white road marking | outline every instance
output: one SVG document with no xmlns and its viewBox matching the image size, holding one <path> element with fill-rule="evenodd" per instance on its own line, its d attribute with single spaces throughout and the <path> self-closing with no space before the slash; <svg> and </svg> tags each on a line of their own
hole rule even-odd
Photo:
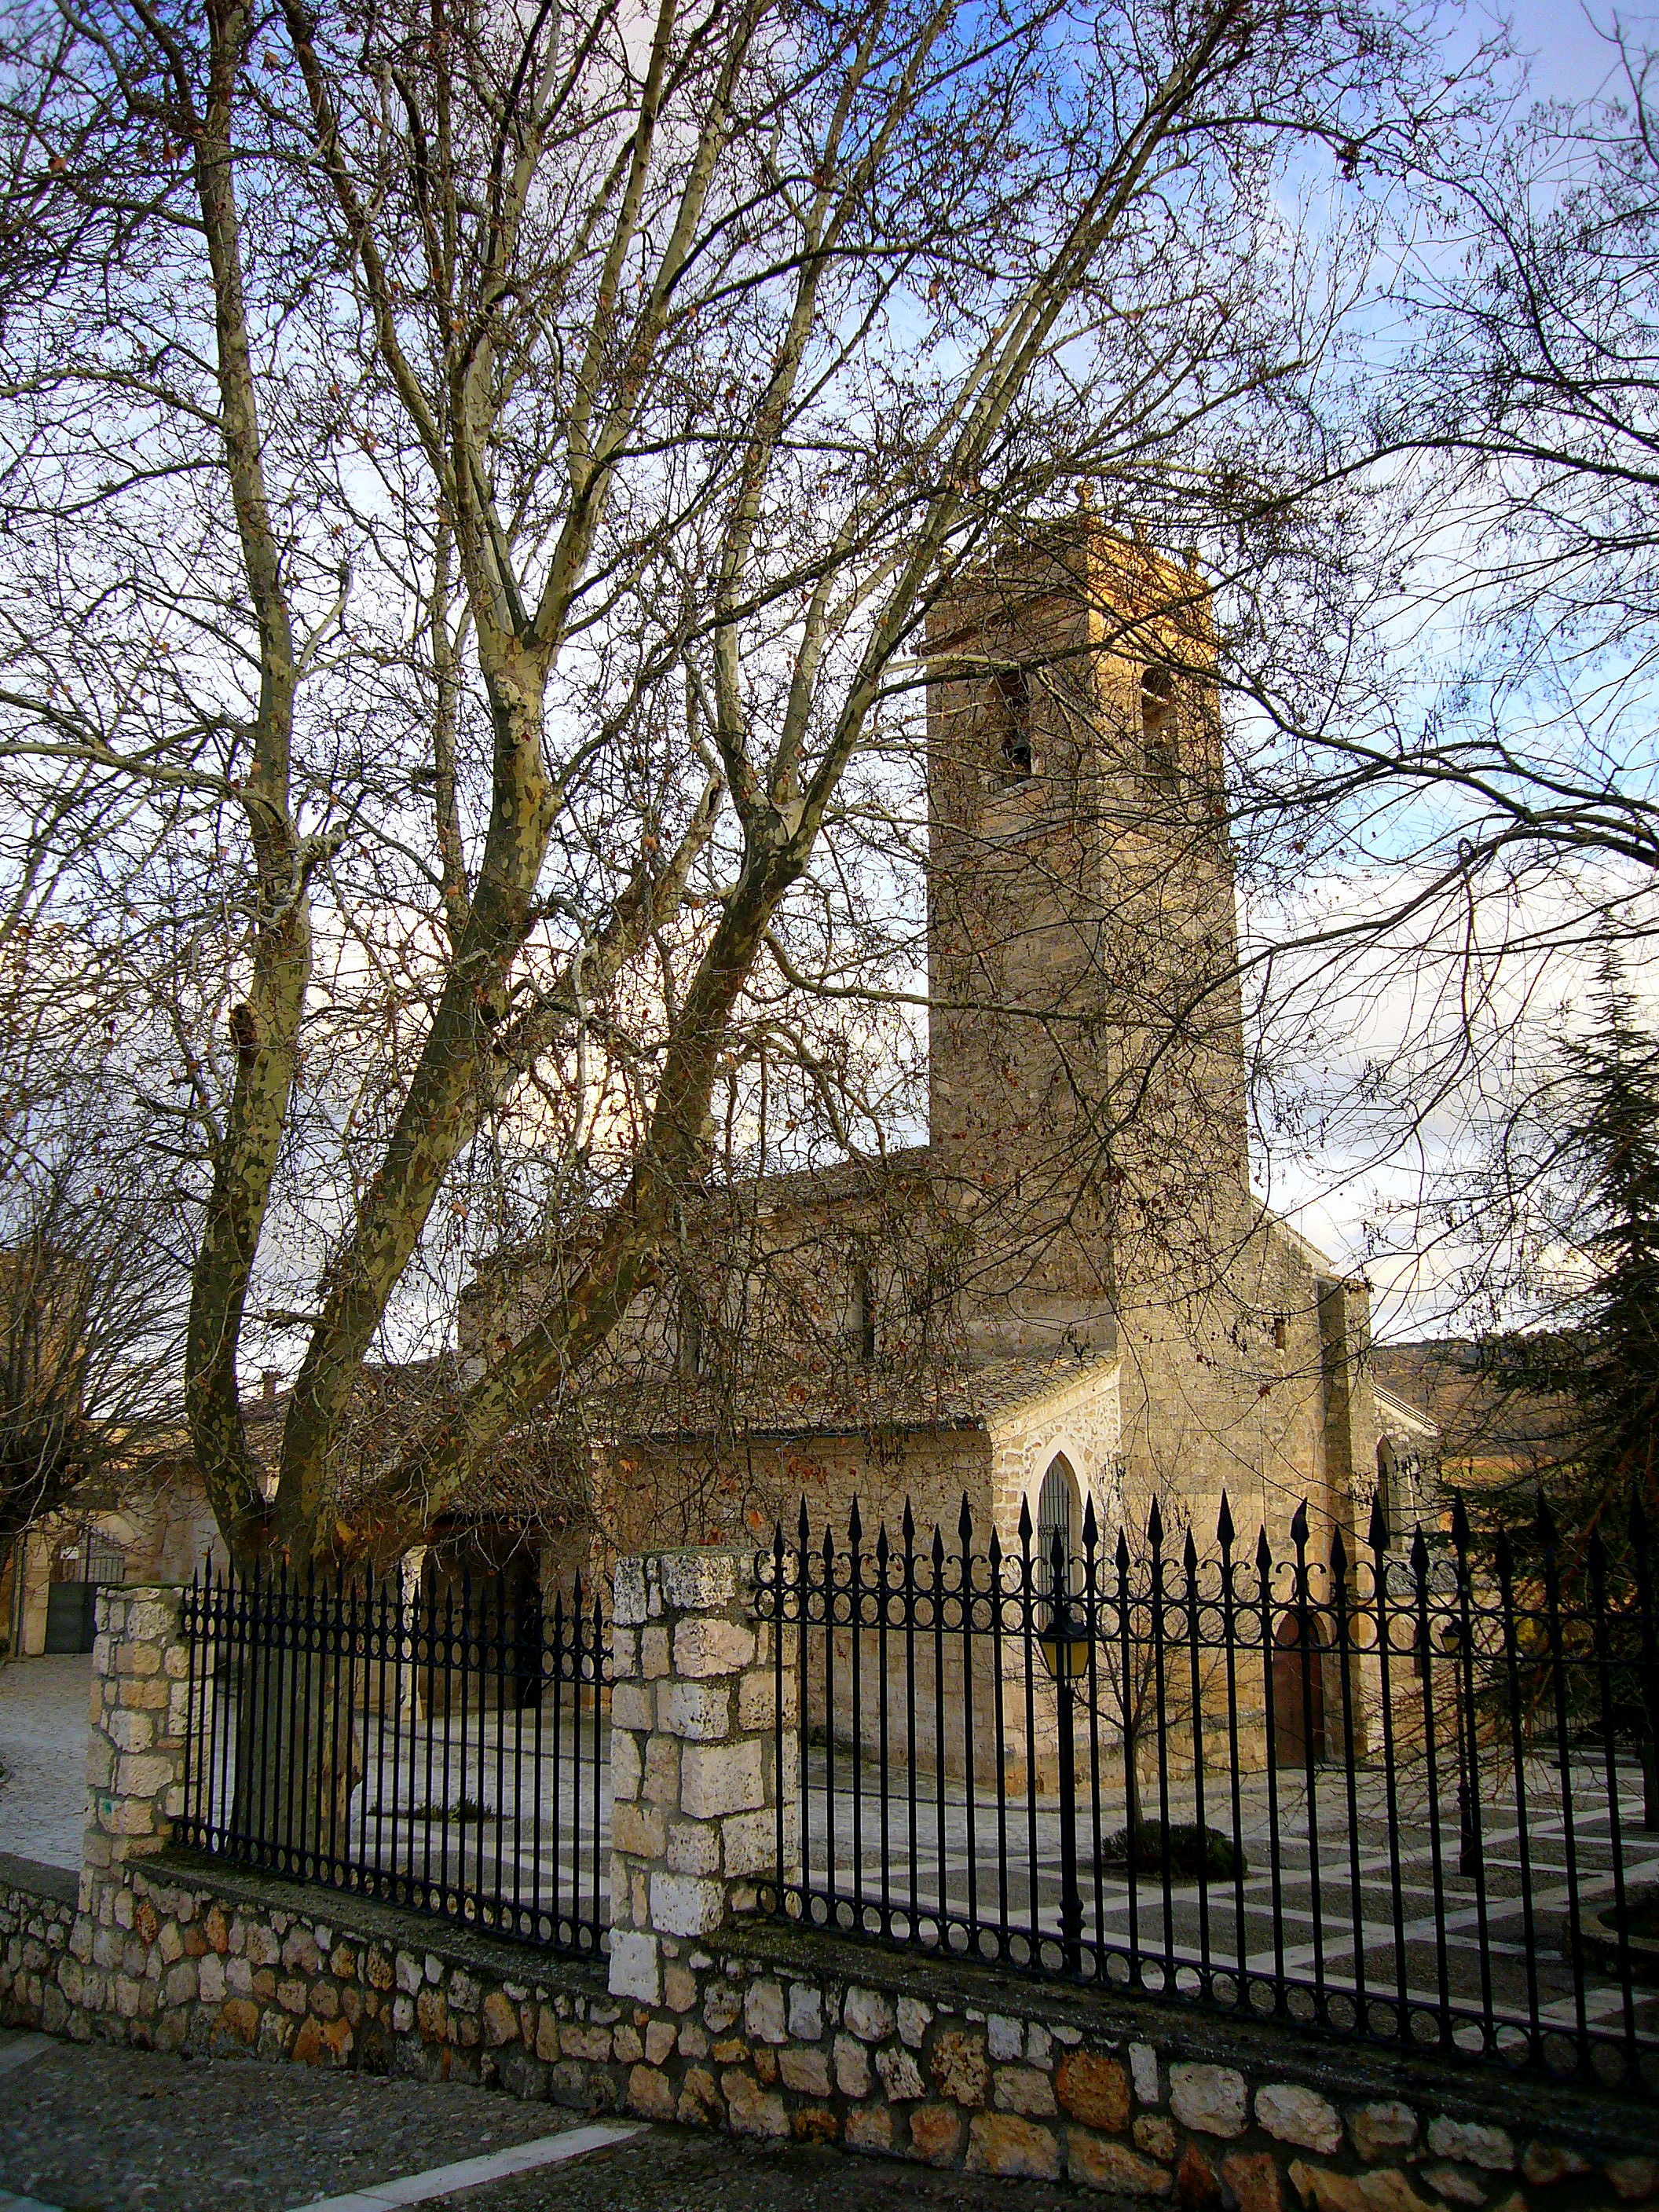
<svg viewBox="0 0 1659 2212">
<path fill-rule="evenodd" d="M 59 2208 L 46 2204 L 42 2201 L 14 2194 L 0 2189 L 0 2212 L 59 2212 Z"/>
<path fill-rule="evenodd" d="M 573 2159 L 611 2146 L 644 2131 L 643 2126 L 596 2123 L 415 2174 L 320 2200 L 312 2200 L 294 2212 L 386 2212 L 386 2208 L 419 2204 L 463 2190 Z M 0 2200 L 0 2212 L 11 2212 L 11 2208 Z"/>
<path fill-rule="evenodd" d="M 52 2047 L 52 2039 L 41 2034 L 24 2033 L 8 2037 L 0 2046 L 0 2076 L 32 2063 Z"/>
</svg>

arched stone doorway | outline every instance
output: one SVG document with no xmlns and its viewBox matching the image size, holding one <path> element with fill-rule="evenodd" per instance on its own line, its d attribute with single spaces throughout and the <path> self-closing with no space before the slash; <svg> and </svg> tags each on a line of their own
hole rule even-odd
<svg viewBox="0 0 1659 2212">
<path fill-rule="evenodd" d="M 1081 1522 L 1080 1496 L 1076 1475 L 1064 1452 L 1054 1455 L 1045 1473 L 1039 1492 L 1035 1559 L 1040 1585 L 1049 1575 L 1056 1536 L 1060 1539 L 1065 1558 L 1070 1562 L 1079 1547 Z"/>
<path fill-rule="evenodd" d="M 1295 1770 L 1322 1763 L 1327 1757 L 1323 1655 L 1327 1639 L 1317 1611 L 1310 1606 L 1300 1605 L 1281 1615 L 1275 1630 L 1271 1664 L 1273 1717 L 1273 1758 L 1275 1767 Z"/>
</svg>

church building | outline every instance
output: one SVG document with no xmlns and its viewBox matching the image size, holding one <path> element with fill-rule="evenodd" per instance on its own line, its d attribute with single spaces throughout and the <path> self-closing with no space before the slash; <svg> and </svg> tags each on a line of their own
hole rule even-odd
<svg viewBox="0 0 1659 2212">
<path fill-rule="evenodd" d="M 1276 1547 L 1304 1498 L 1318 1555 L 1336 1527 L 1363 1533 L 1380 1468 L 1421 1462 L 1430 1438 L 1370 1380 L 1366 1289 L 1265 1208 L 1249 1183 L 1246 1059 L 1218 692 L 1207 592 L 1195 571 L 1083 520 L 953 581 L 928 623 L 927 927 L 930 1012 L 927 1143 L 818 1168 L 710 1186 L 696 1195 L 660 1287 L 637 1301 L 583 1396 L 581 1445 L 594 1516 L 609 1543 L 744 1541 L 805 1507 L 815 1528 L 842 1524 L 855 1497 L 866 1529 L 903 1515 L 955 1538 L 965 1500 L 977 1537 L 1016 1545 L 1023 1509 L 1045 1545 L 1058 1528 L 1077 1542 L 1087 1500 L 1105 1532 L 1142 1526 L 1151 1503 L 1207 1548 L 1224 1489 L 1242 1529 L 1264 1521 Z M 482 1358 L 540 1302 L 553 1261 L 505 1253 L 465 1297 L 460 1352 Z"/>
</svg>

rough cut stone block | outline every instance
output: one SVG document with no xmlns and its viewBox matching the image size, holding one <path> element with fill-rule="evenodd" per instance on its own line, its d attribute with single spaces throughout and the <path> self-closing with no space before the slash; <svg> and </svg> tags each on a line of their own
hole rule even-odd
<svg viewBox="0 0 1659 2212">
<path fill-rule="evenodd" d="M 1289 2167 L 1291 2183 L 1310 2212 L 1430 2212 L 1423 2199 L 1415 2192 L 1406 2175 L 1395 2167 L 1382 2169 L 1354 2177 L 1297 2160 Z"/>
<path fill-rule="evenodd" d="M 780 2073 L 786 2087 L 801 2094 L 827 2099 L 832 2092 L 829 2056 L 820 2048 L 788 2046 L 779 2053 Z"/>
<path fill-rule="evenodd" d="M 660 1858 L 665 1854 L 668 1826 L 662 1808 L 620 1802 L 613 1806 L 611 1832 L 612 1849 L 642 1858 Z"/>
<path fill-rule="evenodd" d="M 1536 2142 L 1528 2144 L 1522 2157 L 1521 2169 L 1523 2178 L 1535 2186 L 1548 2186 L 1563 2179 L 1589 2172 L 1590 2163 L 1576 2152 L 1564 2146 Z"/>
<path fill-rule="evenodd" d="M 681 1747 L 678 1740 L 660 1735 L 654 1735 L 646 1739 L 643 1776 L 640 1793 L 647 1802 L 673 1808 L 681 1802 Z"/>
<path fill-rule="evenodd" d="M 822 1994 L 817 1987 L 805 1984 L 793 1984 L 789 1989 L 787 2019 L 789 2036 L 795 2041 L 813 2042 L 822 2036 L 823 2025 Z"/>
<path fill-rule="evenodd" d="M 1155 2197 L 1168 2195 L 1173 2184 L 1168 2169 L 1135 2154 L 1120 2142 L 1085 2133 L 1079 2127 L 1066 2130 L 1066 2170 L 1069 2179 L 1088 2188 L 1128 2196 Z"/>
<path fill-rule="evenodd" d="M 1063 2056 L 1055 2072 L 1054 2085 L 1060 2105 L 1070 2117 L 1093 2129 L 1110 2134 L 1121 2133 L 1128 2126 L 1130 2112 L 1129 2081 L 1119 2061 L 1102 2053 L 1072 2049 Z"/>
<path fill-rule="evenodd" d="M 723 1924 L 725 1915 L 725 1893 L 719 1881 L 661 1871 L 652 1875 L 649 1887 L 651 1925 L 659 1933 L 688 1936 L 711 1932 Z"/>
<path fill-rule="evenodd" d="M 667 1607 L 678 1612 L 708 1612 L 733 1604 L 739 1595 L 746 1556 L 730 1551 L 702 1548 L 666 1552 L 656 1556 L 663 1601 Z"/>
<path fill-rule="evenodd" d="M 844 2141 L 850 2148 L 885 2154 L 892 2149 L 894 2138 L 892 2113 L 885 2106 L 856 2107 L 846 2115 Z"/>
<path fill-rule="evenodd" d="M 669 1679 L 657 1690 L 658 1724 L 665 1732 L 684 1740 L 708 1743 L 723 1742 L 731 1731 L 731 1702 L 729 1692 L 722 1682 L 684 1681 Z"/>
<path fill-rule="evenodd" d="M 1241 2212 L 1282 2212 L 1283 2195 L 1277 2165 L 1271 2154 L 1231 2152 L 1222 2160 L 1219 2177 L 1226 2191 Z"/>
<path fill-rule="evenodd" d="M 682 1820 L 667 1822 L 665 1857 L 668 1868 L 676 1873 L 706 1877 L 716 1875 L 721 1871 L 721 1838 L 720 1826 L 709 1822 Z"/>
<path fill-rule="evenodd" d="M 642 1754 L 639 1740 L 629 1732 L 613 1729 L 611 1742 L 611 1780 L 613 1802 L 618 1803 L 636 1798 L 640 1793 L 643 1773 Z"/>
<path fill-rule="evenodd" d="M 635 2066 L 629 2077 L 628 2099 L 629 2109 L 648 2119 L 665 2122 L 673 2120 L 676 2115 L 676 2093 L 671 2080 L 649 2063 Z"/>
<path fill-rule="evenodd" d="M 1602 2171 L 1622 2202 L 1629 2203 L 1652 2197 L 1659 2187 L 1659 2161 L 1651 2157 L 1635 2155 L 1607 2161 Z"/>
<path fill-rule="evenodd" d="M 619 1626 L 635 1627 L 642 1626 L 647 1618 L 644 1560 L 636 1557 L 625 1557 L 617 1561 L 613 1582 L 613 1620 Z"/>
<path fill-rule="evenodd" d="M 1276 2083 L 1257 2091 L 1255 2101 L 1256 2120 L 1265 2131 L 1278 2139 L 1331 2157 L 1342 2148 L 1344 2137 L 1341 2119 L 1334 2107 L 1324 2098 L 1300 2085 Z"/>
<path fill-rule="evenodd" d="M 884 2040 L 893 2032 L 894 2018 L 891 2002 L 881 1992 L 854 1986 L 847 1990 L 842 2009 L 842 2021 L 848 2032 L 865 2043 L 875 2043 Z"/>
<path fill-rule="evenodd" d="M 959 2154 L 963 2132 L 962 2118 L 953 2107 L 930 2103 L 920 2106 L 908 2116 L 908 2127 L 915 2156 L 925 2162 L 939 2166 L 953 2163 Z"/>
<path fill-rule="evenodd" d="M 1477 2207 L 1487 2203 L 1488 2191 L 1480 2180 L 1461 2167 L 1449 2164 L 1436 2164 L 1421 2168 L 1421 2179 L 1437 2195 L 1450 2203 Z"/>
<path fill-rule="evenodd" d="M 932 2008 L 923 2001 L 907 1996 L 898 1997 L 896 2008 L 896 2029 L 901 2040 L 912 2049 L 920 2049 L 923 2043 L 927 2026 L 932 2016 Z"/>
<path fill-rule="evenodd" d="M 915 2062 L 909 2051 L 901 2046 L 884 2048 L 876 2054 L 875 2065 L 890 2102 L 917 2101 L 926 2095 L 926 2087 Z"/>
<path fill-rule="evenodd" d="M 661 2002 L 661 1965 L 658 1938 L 643 1931 L 613 1930 L 609 1960 L 608 1987 L 614 1996 L 632 1998 L 648 2005 Z"/>
<path fill-rule="evenodd" d="M 1411 2107 L 1398 2100 L 1386 2100 L 1363 2106 L 1351 2114 L 1349 2124 L 1357 2152 L 1366 2161 L 1380 2160 L 1409 2150 L 1416 2142 L 1418 2129 L 1417 2116 Z"/>
<path fill-rule="evenodd" d="M 654 1725 L 653 1693 L 648 1686 L 637 1681 L 618 1680 L 613 1687 L 611 1710 L 612 1724 L 615 1729 L 626 1731 L 649 1732 Z"/>
<path fill-rule="evenodd" d="M 929 2064 L 934 2085 L 942 2097 L 957 2106 L 972 2108 L 984 2104 L 990 2078 L 985 2037 L 972 2030 L 948 2029 L 937 2034 Z"/>
<path fill-rule="evenodd" d="M 1220 2212 L 1221 2195 L 1218 2177 L 1209 2161 L 1195 2143 L 1189 2142 L 1184 2146 L 1175 2172 L 1175 2198 L 1184 2212 Z"/>
<path fill-rule="evenodd" d="M 966 2165 L 968 2171 L 986 2172 L 1006 2178 L 1058 2179 L 1060 2169 L 1060 2147 L 1054 2131 L 1042 2124 L 1008 2113 L 976 2113 L 970 2124 Z"/>
<path fill-rule="evenodd" d="M 1234 2069 L 1210 2065 L 1182 2063 L 1170 2066 L 1170 2106 L 1178 2121 L 1194 2130 L 1226 2138 L 1241 2134 L 1246 2124 L 1247 2087 L 1243 2076 Z"/>
<path fill-rule="evenodd" d="M 679 1797 L 682 1810 L 696 1818 L 713 1819 L 729 1814 L 755 1810 L 765 1802 L 762 1744 L 751 1741 L 726 1744 L 687 1743 L 681 1755 Z"/>
<path fill-rule="evenodd" d="M 753 2076 L 735 2067 L 722 2073 L 720 2086 L 726 2098 L 728 2124 L 734 2133 L 773 2139 L 788 2135 L 789 2130 L 787 2114 L 781 2098 L 765 2092 Z"/>
<path fill-rule="evenodd" d="M 721 1822 L 720 1832 L 725 1870 L 729 1876 L 750 1875 L 771 1870 L 777 1859 L 777 1822 L 775 1810 L 764 1807 L 757 1811 L 729 1816 Z M 788 1829 L 786 1824 L 786 1848 L 788 1843 Z"/>
<path fill-rule="evenodd" d="M 867 2053 L 862 2043 L 846 2034 L 838 2034 L 834 2040 L 833 2050 L 836 2084 L 842 2094 L 855 2100 L 862 2100 L 869 2094 L 871 2075 Z"/>
<path fill-rule="evenodd" d="M 775 1682 L 772 1672 L 752 1668 L 739 1678 L 737 1692 L 737 1724 L 744 1732 L 770 1731 L 775 1724 Z M 793 1700 L 787 1683 L 784 1719 L 789 1721 L 794 1718 Z"/>
<path fill-rule="evenodd" d="M 1161 2101 L 1158 2057 L 1153 2047 L 1144 2044 L 1132 2044 L 1129 2048 L 1130 2071 L 1137 2102 L 1146 2106 L 1157 2106 Z"/>
<path fill-rule="evenodd" d="M 994 2070 L 993 2101 L 997 2109 L 1035 2116 L 1049 2116 L 1057 2111 L 1053 2086 L 1048 2075 L 1039 2069 L 1020 2066 L 1003 2066 Z"/>
<path fill-rule="evenodd" d="M 753 1631 L 738 1623 L 716 1619 L 695 1619 L 682 1621 L 675 1631 L 673 1644 L 674 1671 L 682 1677 L 694 1679 L 732 1675 L 749 1667 L 755 1655 Z"/>
<path fill-rule="evenodd" d="M 1515 2145 L 1506 2130 L 1476 2123 L 1458 2122 L 1439 2115 L 1430 2123 L 1427 2139 L 1429 2150 L 1439 2158 L 1460 2161 L 1495 2172 L 1511 2171 L 1517 2162 Z"/>
<path fill-rule="evenodd" d="M 751 1982 L 744 1994 L 744 2031 L 753 2040 L 770 2045 L 782 2045 L 787 2039 L 783 1989 L 780 1982 L 763 1977 Z"/>
<path fill-rule="evenodd" d="M 1024 2056 L 1024 2035 L 1021 2023 L 1017 2020 L 991 2014 L 986 2022 L 988 2044 L 990 2058 L 998 2062 L 1017 2061 Z"/>
</svg>

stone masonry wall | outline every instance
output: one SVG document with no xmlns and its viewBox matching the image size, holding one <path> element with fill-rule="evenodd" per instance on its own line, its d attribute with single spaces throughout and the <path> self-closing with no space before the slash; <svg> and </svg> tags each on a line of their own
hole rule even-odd
<svg viewBox="0 0 1659 2212">
<path fill-rule="evenodd" d="M 70 2026 L 69 2005 L 58 1981 L 76 1917 L 76 1878 L 55 1868 L 38 1866 L 0 1854 L 0 2027 L 41 2029 L 60 2034 Z"/>
<path fill-rule="evenodd" d="M 677 1554 L 627 1563 L 617 1582 L 617 1931 L 609 1963 L 559 1957 L 358 1899 L 253 1877 L 167 1849 L 168 1814 L 182 1776 L 167 1592 L 125 1592 L 98 1649 L 88 1845 L 107 1840 L 108 1857 L 89 1862 L 73 1915 L 59 1876 L 0 1863 L 0 2018 L 131 2043 L 489 2083 L 520 2096 L 1000 2176 L 1030 2176 L 1186 2212 L 1632 2212 L 1659 2203 L 1659 2127 L 1651 2107 L 1340 2045 L 1268 2023 L 1228 2022 L 1146 1999 L 1042 1984 L 983 1966 L 865 1946 L 781 1922 L 757 1910 L 775 1873 L 777 1771 L 769 1762 L 775 1677 L 765 1630 L 750 1618 L 744 1563 L 733 1554 Z M 122 1685 L 165 1685 L 137 1699 Z"/>
<path fill-rule="evenodd" d="M 1128 2003 L 1097 1992 L 1046 1992 L 985 1969 L 879 1952 L 772 1925 L 716 1944 L 661 1941 L 661 2000 L 631 2013 L 646 2054 L 628 2073 L 627 2105 L 638 2115 L 766 2138 L 804 2140 L 989 2175 L 1069 2181 L 1081 2189 L 1206 2212 L 1448 2212 L 1489 2205 L 1495 2212 L 1650 2204 L 1659 2186 L 1659 2140 L 1650 2116 L 1601 2106 L 1569 2089 L 1540 2100 L 1510 2083 L 1319 2045 L 1289 2030 L 1202 2021 L 1154 2002 Z"/>
</svg>

